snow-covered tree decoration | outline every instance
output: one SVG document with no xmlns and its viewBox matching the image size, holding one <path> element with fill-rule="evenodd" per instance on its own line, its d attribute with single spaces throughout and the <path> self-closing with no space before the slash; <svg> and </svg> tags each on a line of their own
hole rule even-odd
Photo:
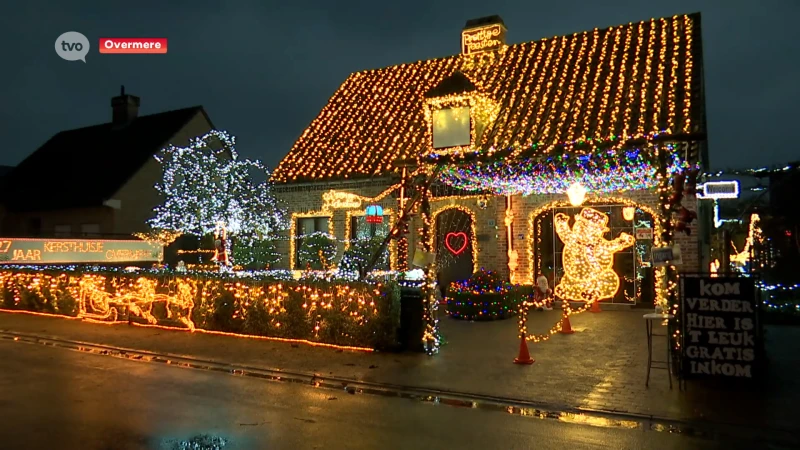
<svg viewBox="0 0 800 450">
<path fill-rule="evenodd" d="M 285 211 L 272 194 L 268 171 L 260 162 L 246 159 L 239 159 L 235 149 L 235 138 L 224 131 L 213 130 L 202 136 L 192 139 L 187 147 L 168 146 L 155 157 L 163 166 L 163 179 L 155 186 L 163 197 L 163 203 L 154 208 L 154 216 L 148 223 L 153 228 L 179 231 L 188 234 L 203 236 L 214 232 L 219 222 L 225 223 L 230 236 L 246 245 L 257 240 L 265 240 L 274 237 L 277 231 L 285 229 L 288 223 Z"/>
</svg>

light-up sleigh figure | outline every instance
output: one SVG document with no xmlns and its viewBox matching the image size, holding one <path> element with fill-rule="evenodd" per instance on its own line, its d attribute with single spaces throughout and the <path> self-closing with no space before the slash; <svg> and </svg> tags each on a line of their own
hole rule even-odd
<svg viewBox="0 0 800 450">
<path fill-rule="evenodd" d="M 137 280 L 132 287 L 119 292 L 115 295 L 106 292 L 105 287 L 106 279 L 100 276 L 84 276 L 79 282 L 79 316 L 90 319 L 116 321 L 120 315 L 119 310 L 127 311 L 127 313 L 144 319 L 151 324 L 157 324 L 158 320 L 152 313 L 154 304 L 162 301 L 165 305 L 167 319 L 175 319 L 191 330 L 196 329 L 191 319 L 196 289 L 192 284 L 185 280 L 179 279 L 176 283 L 175 295 L 157 293 L 158 282 L 153 279 L 142 277 Z"/>
<path fill-rule="evenodd" d="M 574 226 L 569 226 L 570 217 L 562 213 L 555 214 L 554 223 L 556 232 L 564 244 L 562 257 L 563 261 L 564 275 L 555 289 L 555 295 L 561 299 L 583 301 L 588 303 L 613 298 L 617 293 L 619 286 L 619 276 L 613 271 L 614 253 L 635 244 L 635 240 L 631 235 L 624 233 L 612 240 L 606 240 L 603 235 L 610 230 L 607 228 L 608 216 L 601 212 L 591 208 L 584 208 L 575 218 Z"/>
</svg>

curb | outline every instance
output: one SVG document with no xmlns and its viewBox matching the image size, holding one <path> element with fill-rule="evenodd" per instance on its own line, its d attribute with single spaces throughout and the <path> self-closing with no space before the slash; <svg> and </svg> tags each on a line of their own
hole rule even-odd
<svg viewBox="0 0 800 450">
<path fill-rule="evenodd" d="M 62 348 L 75 351 L 142 362 L 160 363 L 183 368 L 208 371 L 308 386 L 346 392 L 351 395 L 362 394 L 400 398 L 428 403 L 475 409 L 480 409 L 527 417 L 607 428 L 636 429 L 681 434 L 706 439 L 732 438 L 772 442 L 776 444 L 797 445 L 797 441 L 792 431 L 776 429 L 753 429 L 736 425 L 680 420 L 619 411 L 584 408 L 445 390 L 362 381 L 341 377 L 320 375 L 312 373 L 255 367 L 201 359 L 188 356 L 147 351 L 17 332 L 0 329 L 0 340 Z M 786 436 L 775 436 L 779 433 Z"/>
</svg>

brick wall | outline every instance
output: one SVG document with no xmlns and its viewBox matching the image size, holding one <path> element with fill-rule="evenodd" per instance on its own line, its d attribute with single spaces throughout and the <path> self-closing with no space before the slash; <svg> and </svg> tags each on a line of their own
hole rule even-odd
<svg viewBox="0 0 800 450">
<path fill-rule="evenodd" d="M 347 183 L 349 182 L 312 184 L 304 185 L 289 185 L 277 186 L 275 190 L 276 197 L 283 202 L 290 215 L 297 214 L 309 217 L 329 217 L 332 223 L 334 235 L 339 243 L 337 261 L 344 251 L 343 241 L 348 238 L 346 234 L 347 226 L 346 222 L 348 210 L 338 209 L 332 211 L 322 211 L 323 202 L 322 197 L 323 193 L 332 190 L 346 192 L 361 196 L 374 198 L 383 192 L 392 184 L 387 180 L 376 180 L 378 181 Z M 274 267 L 278 269 L 291 269 L 291 229 L 287 229 L 282 234 L 277 249 L 283 257 Z M 390 210 L 392 217 L 397 217 L 397 200 L 389 195 L 379 201 L 374 203 L 383 207 L 385 212 Z M 367 204 L 363 204 L 361 208 L 349 210 L 353 214 L 363 214 Z"/>
<path fill-rule="evenodd" d="M 474 218 L 476 231 L 479 241 L 474 255 L 477 267 L 497 271 L 505 277 L 509 276 L 507 249 L 508 242 L 505 224 L 506 197 L 496 196 L 490 198 L 486 207 L 478 206 L 478 197 L 432 199 L 431 210 L 434 215 L 449 208 L 460 207 L 468 209 Z M 512 240 L 514 248 L 518 253 L 517 282 L 531 282 L 529 247 L 534 231 L 528 227 L 531 215 L 538 210 L 555 202 L 562 202 L 567 199 L 563 195 L 549 195 L 513 196 L 512 201 L 512 210 L 515 216 L 512 227 Z M 322 209 L 322 193 L 330 189 L 348 192 L 367 197 L 374 197 L 390 186 L 389 181 L 369 184 L 343 184 L 334 183 L 291 187 L 287 186 L 278 190 L 277 196 L 284 200 L 292 213 L 311 213 Z M 703 259 L 698 230 L 698 220 L 690 226 L 691 234 L 676 233 L 676 242 L 681 247 L 683 263 L 679 270 L 683 272 L 699 271 Z M 599 204 L 614 202 L 613 198 L 632 200 L 643 207 L 657 213 L 658 209 L 658 198 L 653 190 L 620 193 L 597 200 Z M 337 210 L 332 213 L 334 233 L 338 240 L 345 240 L 346 210 Z M 421 218 L 417 215 L 411 219 L 409 242 L 409 259 L 413 258 L 414 250 L 419 240 L 418 231 L 421 226 Z M 281 268 L 289 268 L 289 236 L 287 232 L 280 248 L 281 253 L 288 256 L 281 262 Z M 397 200 L 389 196 L 377 203 L 385 208 L 397 212 Z M 684 199 L 683 205 L 692 210 L 697 210 L 697 199 Z M 593 203 L 590 197 L 586 205 Z M 340 247 L 339 255 L 344 251 Z"/>
</svg>

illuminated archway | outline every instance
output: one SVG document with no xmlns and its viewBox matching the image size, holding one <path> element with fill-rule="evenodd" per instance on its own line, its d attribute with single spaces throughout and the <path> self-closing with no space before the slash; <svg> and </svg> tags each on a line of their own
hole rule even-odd
<svg viewBox="0 0 800 450">
<path fill-rule="evenodd" d="M 571 207 L 570 201 L 564 200 L 558 200 L 543 204 L 529 214 L 528 219 L 528 231 L 531 236 L 527 243 L 529 282 L 532 283 L 536 276 L 535 269 L 536 252 L 541 243 L 541 237 L 531 235 L 535 229 L 535 221 L 541 214 L 556 208 Z M 583 206 L 590 207 L 594 205 L 606 205 L 610 204 L 622 206 L 633 206 L 650 215 L 653 219 L 654 232 L 653 243 L 654 248 L 661 246 L 662 227 L 659 215 L 654 208 L 624 197 L 593 197 L 586 200 Z M 655 298 L 653 303 L 665 306 L 668 300 L 667 291 L 663 285 L 665 273 L 664 268 L 654 268 Z"/>
</svg>

